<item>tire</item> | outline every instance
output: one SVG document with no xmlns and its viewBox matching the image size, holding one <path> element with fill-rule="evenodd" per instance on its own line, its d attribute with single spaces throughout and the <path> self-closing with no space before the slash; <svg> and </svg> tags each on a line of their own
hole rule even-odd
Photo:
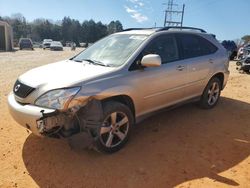
<svg viewBox="0 0 250 188">
<path fill-rule="evenodd" d="M 214 107 L 215 107 L 219 100 L 221 92 L 222 87 L 221 89 L 222 84 L 220 80 L 216 77 L 213 77 L 208 83 L 205 89 L 204 90 L 199 102 L 200 107 L 204 109 L 210 109 Z"/>
<path fill-rule="evenodd" d="M 95 141 L 95 147 L 98 151 L 106 153 L 113 153 L 120 150 L 127 142 L 133 125 L 134 119 L 130 109 L 125 105 L 121 103 L 112 101 L 103 104 L 103 125 L 98 129 L 97 138 Z M 119 126 L 118 123 L 122 123 Z M 112 123 L 112 121 L 114 122 L 116 123 Z"/>
<path fill-rule="evenodd" d="M 237 66 L 241 66 L 243 64 L 241 62 L 237 61 L 236 64 Z"/>
</svg>

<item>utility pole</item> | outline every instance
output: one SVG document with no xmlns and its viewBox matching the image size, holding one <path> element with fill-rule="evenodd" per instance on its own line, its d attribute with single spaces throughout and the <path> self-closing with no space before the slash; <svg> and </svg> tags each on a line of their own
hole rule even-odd
<svg viewBox="0 0 250 188">
<path fill-rule="evenodd" d="M 181 26 L 181 27 L 183 26 L 184 12 L 185 8 L 185 4 L 182 5 L 182 10 L 179 10 L 174 7 L 177 7 L 178 9 L 178 4 L 174 4 L 174 0 L 168 0 L 168 2 L 167 4 L 165 3 L 164 5 L 167 5 L 167 8 L 165 11 L 164 27 L 169 26 Z"/>
</svg>

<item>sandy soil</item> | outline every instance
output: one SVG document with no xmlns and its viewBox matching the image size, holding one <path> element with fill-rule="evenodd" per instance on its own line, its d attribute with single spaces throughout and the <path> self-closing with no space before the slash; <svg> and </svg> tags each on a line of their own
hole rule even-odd
<svg viewBox="0 0 250 188">
<path fill-rule="evenodd" d="M 129 142 L 124 149 L 117 153 L 110 155 L 106 155 L 91 151 L 76 152 L 71 150 L 66 141 L 46 138 L 42 139 L 32 135 L 14 121 L 9 115 L 6 100 L 8 94 L 12 89 L 13 84 L 18 76 L 31 68 L 71 57 L 80 51 L 72 52 L 68 49 L 63 52 L 53 52 L 36 49 L 35 51 L 19 51 L 11 53 L 0 53 L 0 145 L 0 187 L 129 187 L 160 187 L 164 188 L 171 187 L 227 187 L 231 186 L 250 187 L 250 79 L 250 75 L 240 74 L 235 71 L 235 62 L 230 62 L 231 75 L 227 86 L 217 107 L 212 110 L 201 110 L 194 104 L 188 104 L 170 111 L 161 112 L 149 118 L 136 126 Z"/>
</svg>

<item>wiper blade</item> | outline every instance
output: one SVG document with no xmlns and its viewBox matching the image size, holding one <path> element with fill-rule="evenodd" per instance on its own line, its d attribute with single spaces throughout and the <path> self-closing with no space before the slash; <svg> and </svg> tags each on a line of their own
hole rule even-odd
<svg viewBox="0 0 250 188">
<path fill-rule="evenodd" d="M 82 60 L 72 59 L 73 61 L 78 62 L 82 62 Z"/>
<path fill-rule="evenodd" d="M 92 64 L 97 65 L 103 66 L 110 67 L 110 65 L 104 63 L 96 60 L 86 59 L 78 60 L 80 59 L 72 59 L 73 61 L 83 63 L 81 62 L 86 61 Z"/>
<path fill-rule="evenodd" d="M 90 63 L 95 65 L 108 66 L 108 65 L 102 62 L 94 60 L 88 59 L 83 59 L 83 61 L 86 61 Z"/>
</svg>

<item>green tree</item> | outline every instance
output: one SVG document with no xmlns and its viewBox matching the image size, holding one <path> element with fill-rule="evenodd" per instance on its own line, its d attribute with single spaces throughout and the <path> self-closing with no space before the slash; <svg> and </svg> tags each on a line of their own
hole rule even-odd
<svg viewBox="0 0 250 188">
<path fill-rule="evenodd" d="M 65 17 L 60 21 L 55 22 L 51 20 L 40 18 L 36 19 L 31 22 L 27 22 L 25 18 L 22 14 L 15 14 L 10 17 L 0 17 L 0 21 L 1 20 L 8 22 L 12 26 L 14 35 L 14 39 L 18 40 L 19 38 L 24 37 L 29 37 L 36 41 L 41 41 L 46 38 L 49 39 L 57 40 L 65 42 L 68 41 L 74 41 L 78 46 L 80 42 L 92 43 L 106 36 L 106 35 L 121 31 L 124 29 L 120 21 L 116 20 L 117 21 L 111 21 L 107 26 L 101 22 L 97 22 L 97 23 L 93 20 L 83 21 L 81 24 L 78 20 L 72 19 L 69 17 Z"/>
<path fill-rule="evenodd" d="M 95 23 L 95 21 L 93 20 L 88 20 L 90 21 L 85 21 L 83 22 L 81 28 L 82 26 L 82 38 L 81 36 L 82 41 L 88 43 L 92 43 L 100 39 L 101 38 L 105 37 L 108 33 L 107 32 L 107 26 L 103 24 L 102 23 L 102 22 Z"/>
<path fill-rule="evenodd" d="M 64 42 L 69 41 L 72 39 L 70 31 L 71 25 L 72 27 L 72 22 L 70 18 L 68 17 L 64 17 L 62 21 L 62 38 Z"/>
<path fill-rule="evenodd" d="M 110 34 L 122 31 L 123 29 L 123 27 L 120 21 L 116 20 L 117 21 L 112 21 L 109 23 L 107 29 L 108 27 L 108 34 Z"/>
<path fill-rule="evenodd" d="M 30 24 L 27 23 L 25 18 L 22 14 L 18 13 L 16 14 L 11 15 L 11 17 L 6 17 L 2 18 L 3 20 L 7 22 L 12 26 L 13 30 L 13 34 L 15 39 L 18 39 L 22 37 L 27 37 L 27 35 L 31 33 L 31 28 Z"/>
</svg>

